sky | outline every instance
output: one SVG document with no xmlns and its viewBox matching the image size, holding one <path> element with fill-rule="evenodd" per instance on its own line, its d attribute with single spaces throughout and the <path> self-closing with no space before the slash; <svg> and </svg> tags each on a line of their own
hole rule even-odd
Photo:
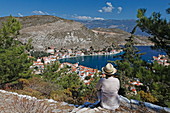
<svg viewBox="0 0 170 113">
<path fill-rule="evenodd" d="M 137 10 L 140 8 L 146 8 L 147 10 L 146 16 L 150 16 L 153 12 L 159 12 L 162 14 L 162 18 L 170 19 L 170 15 L 167 15 L 165 10 L 170 7 L 170 0 L 0 0 L 0 17 L 8 16 L 10 15 L 20 17 L 34 15 L 51 15 L 67 19 L 76 20 L 80 19 L 81 20 L 99 20 L 114 19 L 118 20 L 133 19 L 138 19 L 136 18 Z"/>
</svg>

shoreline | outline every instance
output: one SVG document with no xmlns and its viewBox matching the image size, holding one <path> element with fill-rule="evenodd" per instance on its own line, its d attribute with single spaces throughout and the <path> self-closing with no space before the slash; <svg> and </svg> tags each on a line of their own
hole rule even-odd
<svg viewBox="0 0 170 113">
<path fill-rule="evenodd" d="M 79 57 L 90 56 L 102 56 L 107 55 L 105 56 L 110 55 L 115 55 L 123 52 L 122 50 L 121 52 L 113 54 L 104 54 L 92 55 L 86 55 L 80 56 L 76 56 L 65 58 L 60 58 L 56 60 L 58 60 L 67 59 Z M 143 47 L 151 46 L 155 46 L 151 44 L 152 45 L 133 45 L 138 47 L 141 46 L 145 46 Z M 121 45 L 119 46 L 123 46 L 125 45 Z"/>
<path fill-rule="evenodd" d="M 152 45 L 133 45 L 136 46 L 154 46 L 154 44 Z"/>
<path fill-rule="evenodd" d="M 139 45 L 141 44 L 137 45 L 139 44 L 133 46 L 154 46 L 154 44 L 146 45 Z M 123 45 L 118 45 L 121 46 L 125 46 Z"/>
<path fill-rule="evenodd" d="M 86 55 L 80 56 L 76 56 L 65 58 L 60 58 L 56 60 L 69 59 L 79 57 L 94 56 L 103 56 L 116 55 L 120 53 L 123 53 L 121 52 L 114 54 L 105 54 L 101 55 L 103 54 L 93 55 Z"/>
</svg>

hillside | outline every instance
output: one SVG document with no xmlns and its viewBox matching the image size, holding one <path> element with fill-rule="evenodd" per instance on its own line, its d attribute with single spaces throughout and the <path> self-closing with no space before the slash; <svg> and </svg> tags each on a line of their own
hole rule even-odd
<svg viewBox="0 0 170 113">
<path fill-rule="evenodd" d="M 131 35 L 131 34 L 127 32 L 120 29 L 114 28 L 108 28 L 110 29 L 106 28 L 96 28 L 92 29 L 92 31 L 101 35 L 103 35 L 104 38 L 109 41 L 109 40 L 113 40 L 114 43 L 120 45 L 124 45 L 126 43 L 125 39 Z M 152 42 L 147 39 L 147 37 L 143 36 L 135 36 L 138 37 L 134 39 L 134 40 L 137 46 L 138 45 L 152 45 Z"/>
<path fill-rule="evenodd" d="M 19 35 L 18 39 L 24 43 L 25 43 L 29 40 L 28 39 L 32 38 L 33 40 L 32 44 L 36 50 L 43 50 L 48 47 L 52 46 L 58 48 L 64 48 L 62 47 L 71 48 L 75 47 L 84 48 L 88 48 L 92 46 L 96 49 L 101 49 L 107 46 L 109 46 L 114 42 L 117 44 L 123 44 L 125 43 L 124 39 L 128 37 L 129 33 L 120 30 L 119 33 L 114 30 L 110 31 L 114 33 L 110 34 L 106 33 L 99 33 L 93 30 L 91 30 L 87 28 L 82 24 L 81 23 L 70 20 L 66 20 L 58 17 L 46 15 L 33 15 L 35 16 L 17 17 L 18 19 L 21 23 L 23 27 L 20 31 L 20 35 Z M 146 38 L 142 38 L 137 40 L 137 42 L 141 44 L 148 44 L 148 42 Z M 0 23 L 1 23 L 6 20 L 6 17 L 1 17 L 0 19 Z M 99 29 L 96 31 L 105 30 L 103 29 Z"/>
<path fill-rule="evenodd" d="M 4 90 L 0 90 L 0 111 L 4 113 L 46 113 L 69 113 L 67 112 L 76 113 L 110 113 L 112 112 L 109 110 L 107 110 L 100 107 L 96 107 L 94 108 L 87 107 L 89 103 L 87 102 L 83 104 L 85 105 L 80 105 L 80 106 L 72 104 L 69 104 L 65 102 L 61 102 L 55 101 L 52 99 L 37 99 L 37 98 L 25 95 L 21 95 L 13 92 L 9 92 Z M 121 106 L 115 111 L 111 113 L 146 113 L 146 112 L 153 113 L 169 113 L 169 108 L 165 108 L 158 106 L 154 105 L 148 106 L 150 104 L 147 104 L 141 105 L 134 101 L 130 101 L 124 97 L 119 98 L 121 102 Z"/>
<path fill-rule="evenodd" d="M 120 29 L 127 32 L 131 32 L 134 27 L 136 24 L 136 20 L 130 19 L 132 20 L 118 20 L 110 19 L 108 20 L 74 20 L 76 21 L 84 24 L 87 28 L 91 29 L 96 28 L 115 28 Z M 147 36 L 149 35 L 143 32 L 139 29 L 137 28 L 136 32 L 134 33 L 137 35 L 143 36 Z"/>
</svg>

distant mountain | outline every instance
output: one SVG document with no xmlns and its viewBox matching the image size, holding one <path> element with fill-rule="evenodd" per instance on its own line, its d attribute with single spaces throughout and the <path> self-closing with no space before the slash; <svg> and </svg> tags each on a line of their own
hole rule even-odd
<svg viewBox="0 0 170 113">
<path fill-rule="evenodd" d="M 50 47 L 55 47 L 59 49 L 64 47 L 65 48 L 88 48 L 92 46 L 96 49 L 101 49 L 112 45 L 113 43 L 118 44 L 124 44 L 126 43 L 125 39 L 129 36 L 130 36 L 130 33 L 123 31 L 119 29 L 115 29 L 114 26 L 115 24 L 111 24 L 113 20 L 107 21 L 105 24 L 105 21 L 95 21 L 93 22 L 97 24 L 96 25 L 104 26 L 108 26 L 110 25 L 109 29 L 105 28 L 91 29 L 87 28 L 84 24 L 72 20 L 68 20 L 54 16 L 46 15 L 32 15 L 34 16 L 17 17 L 17 19 L 21 22 L 22 26 L 22 29 L 20 30 L 20 34 L 18 38 L 21 42 L 25 43 L 31 38 L 33 39 L 32 46 L 33 44 L 35 50 L 45 50 L 45 48 Z M 147 45 L 150 43 L 147 39 L 146 37 L 140 37 L 136 39 L 136 43 L 142 45 Z M 2 22 L 3 22 L 8 18 L 6 17 L 1 17 L 0 20 L 0 29 L 2 26 Z M 129 26 L 127 25 L 134 22 L 132 19 L 132 22 L 127 21 L 126 25 Z M 89 21 L 89 26 L 93 25 L 92 22 Z M 118 25 L 119 21 L 117 21 L 117 25 L 121 27 L 121 25 Z M 130 27 L 126 28 L 130 30 Z M 122 23 L 122 26 L 126 26 L 124 25 Z"/>
<path fill-rule="evenodd" d="M 136 24 L 136 20 L 113 20 L 109 19 L 111 20 L 74 20 L 81 23 L 82 23 L 87 27 L 90 29 L 97 28 L 115 28 L 120 29 L 127 32 L 131 32 L 134 27 Z M 135 33 L 136 35 L 147 36 L 149 35 L 143 32 L 138 28 L 137 29 Z"/>
</svg>

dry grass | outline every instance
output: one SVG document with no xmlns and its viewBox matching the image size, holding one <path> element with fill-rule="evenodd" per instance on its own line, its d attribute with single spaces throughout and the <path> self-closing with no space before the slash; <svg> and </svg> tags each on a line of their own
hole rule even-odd
<svg viewBox="0 0 170 113">
<path fill-rule="evenodd" d="M 0 91 L 0 111 L 3 113 L 44 113 L 61 112 L 66 112 L 70 111 L 75 107 L 70 106 L 66 104 L 65 105 L 60 102 L 58 102 L 51 100 L 52 101 L 46 100 L 39 100 L 39 99 L 28 96 L 18 95 L 14 93 L 15 94 L 7 93 L 1 93 Z"/>
</svg>

